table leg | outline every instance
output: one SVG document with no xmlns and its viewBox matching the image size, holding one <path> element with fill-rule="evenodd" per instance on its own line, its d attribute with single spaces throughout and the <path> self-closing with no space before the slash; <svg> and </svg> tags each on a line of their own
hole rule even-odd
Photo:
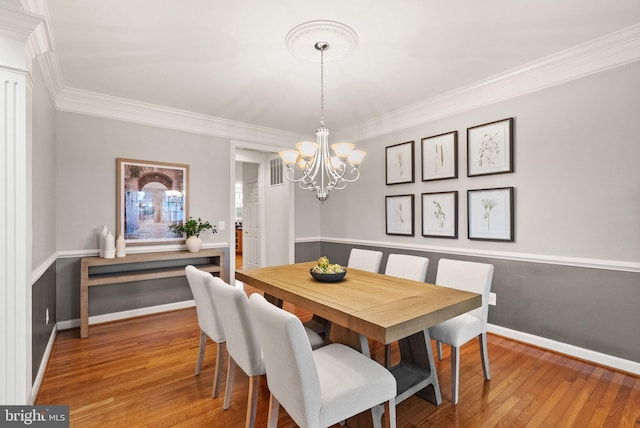
<svg viewBox="0 0 640 428">
<path fill-rule="evenodd" d="M 272 295 L 265 293 L 264 292 L 264 297 L 267 301 L 281 309 L 283 308 L 283 300 L 281 299 L 279 299 Z"/>
<path fill-rule="evenodd" d="M 399 341 L 401 357 L 401 363 L 391 368 L 391 370 L 398 383 L 398 394 L 396 398 L 396 404 L 414 394 L 436 405 L 440 405 L 442 401 L 428 329 L 412 335 Z"/>
<path fill-rule="evenodd" d="M 332 324 L 330 336 L 331 342 L 344 344 L 353 348 L 370 358 L 371 355 L 369 347 L 368 338 L 351 330 L 336 324 Z"/>
</svg>

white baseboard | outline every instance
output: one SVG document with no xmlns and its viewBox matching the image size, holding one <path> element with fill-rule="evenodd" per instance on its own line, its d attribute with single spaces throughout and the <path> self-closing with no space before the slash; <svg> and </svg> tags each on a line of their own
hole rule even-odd
<svg viewBox="0 0 640 428">
<path fill-rule="evenodd" d="M 492 333 L 542 348 L 594 363 L 637 375 L 640 375 L 640 363 L 579 347 L 523 332 L 518 331 L 495 325 L 488 324 L 488 332 Z"/>
<path fill-rule="evenodd" d="M 194 300 L 187 300 L 189 301 L 184 301 L 129 310 L 94 316 L 89 316 L 89 325 L 92 325 L 120 320 L 130 318 L 164 312 L 193 307 L 195 306 Z M 56 326 L 60 330 L 75 328 L 80 327 L 80 319 L 75 319 L 71 320 L 57 322 Z"/>
<path fill-rule="evenodd" d="M 43 356 L 41 360 L 37 375 L 33 383 L 30 395 L 28 404 L 33 405 L 37 396 L 41 384 L 45 373 L 48 362 L 55 340 L 57 334 L 57 330 L 56 325 L 54 325 L 48 342 Z"/>
</svg>

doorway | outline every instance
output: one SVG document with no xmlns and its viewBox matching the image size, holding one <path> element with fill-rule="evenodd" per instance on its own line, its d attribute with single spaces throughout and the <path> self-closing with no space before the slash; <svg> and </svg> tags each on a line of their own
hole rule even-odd
<svg viewBox="0 0 640 428">
<path fill-rule="evenodd" d="M 274 163 L 280 159 L 276 152 L 281 148 L 232 141 L 231 148 L 231 202 L 231 218 L 235 220 L 235 229 L 230 235 L 231 239 L 230 246 L 238 251 L 236 257 L 230 257 L 229 265 L 230 273 L 229 278 L 233 279 L 235 269 L 293 263 L 294 259 L 294 198 L 293 186 L 287 181 L 274 182 Z"/>
</svg>

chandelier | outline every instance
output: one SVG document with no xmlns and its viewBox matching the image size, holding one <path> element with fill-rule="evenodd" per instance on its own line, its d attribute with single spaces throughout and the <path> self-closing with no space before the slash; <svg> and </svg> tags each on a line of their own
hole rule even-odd
<svg viewBox="0 0 640 428">
<path fill-rule="evenodd" d="M 329 148 L 329 130 L 325 127 L 324 118 L 324 53 L 329 47 L 329 42 L 319 41 L 314 46 L 320 53 L 320 128 L 316 131 L 317 142 L 301 142 L 296 144 L 297 150 L 282 150 L 279 154 L 287 168 L 285 175 L 288 180 L 298 184 L 301 189 L 315 192 L 317 198 L 321 201 L 326 200 L 330 191 L 344 189 L 348 183 L 356 182 L 360 175 L 358 168 L 366 152 L 360 150 L 354 150 L 354 143 L 339 143 L 331 145 L 333 157 Z M 296 168 L 301 171 L 301 176 L 296 179 Z"/>
</svg>

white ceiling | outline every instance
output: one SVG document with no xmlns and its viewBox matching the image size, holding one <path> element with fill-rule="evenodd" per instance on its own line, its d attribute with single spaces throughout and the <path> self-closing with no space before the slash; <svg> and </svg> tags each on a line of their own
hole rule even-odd
<svg viewBox="0 0 640 428">
<path fill-rule="evenodd" d="M 320 64 L 291 56 L 285 45 L 285 36 L 294 26 L 318 19 L 338 21 L 351 27 L 359 36 L 359 45 L 350 56 L 325 64 L 325 114 L 327 127 L 333 131 L 349 127 L 488 78 L 606 35 L 640 22 L 640 0 L 545 0 L 525 1 L 503 0 L 415 0 L 340 0 L 311 1 L 291 0 L 214 0 L 48 0 L 48 7 L 55 51 L 66 88 L 73 88 L 296 133 L 312 134 L 319 123 Z"/>
</svg>

